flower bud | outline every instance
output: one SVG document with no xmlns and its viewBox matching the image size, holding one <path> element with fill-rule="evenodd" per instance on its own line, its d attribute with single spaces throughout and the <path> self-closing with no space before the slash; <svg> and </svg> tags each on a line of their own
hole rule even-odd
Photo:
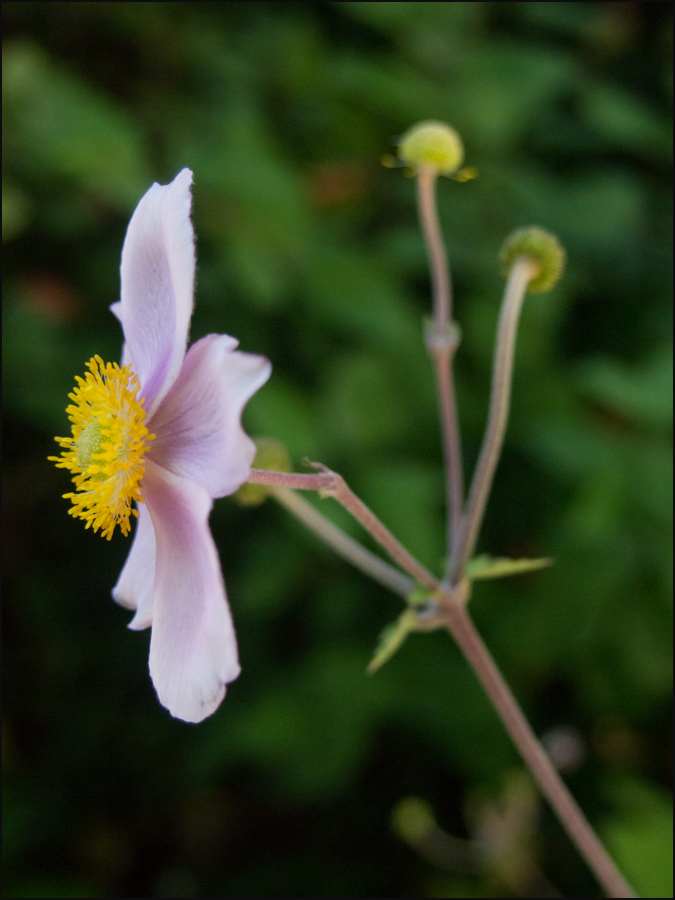
<svg viewBox="0 0 675 900">
<path fill-rule="evenodd" d="M 422 843 L 438 828 L 432 808 L 428 802 L 418 797 L 411 796 L 403 798 L 397 803 L 393 811 L 392 824 L 395 831 L 409 844 L 416 846 Z"/>
<path fill-rule="evenodd" d="M 409 129 L 400 140 L 398 146 L 398 155 L 401 160 L 416 169 L 423 167 L 434 170 L 438 174 L 453 175 L 459 168 L 465 155 L 461 139 L 456 131 L 445 123 L 437 121 L 423 121 Z"/>
<path fill-rule="evenodd" d="M 556 236 L 541 228 L 534 226 L 515 230 L 505 241 L 500 252 L 503 275 L 507 275 L 517 257 L 522 256 L 531 260 L 537 266 L 538 271 L 528 284 L 527 292 L 536 293 L 549 291 L 559 280 L 563 272 L 566 260 L 566 252 Z"/>
</svg>

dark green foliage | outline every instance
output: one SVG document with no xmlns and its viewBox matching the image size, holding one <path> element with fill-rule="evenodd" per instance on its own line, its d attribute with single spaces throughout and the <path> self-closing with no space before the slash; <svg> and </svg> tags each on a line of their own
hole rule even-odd
<svg viewBox="0 0 675 900">
<path fill-rule="evenodd" d="M 463 839 L 475 834 L 476 795 L 500 796 L 518 759 L 470 671 L 446 636 L 417 634 L 372 678 L 364 673 L 381 629 L 401 612 L 401 602 L 348 568 L 272 503 L 251 510 L 222 499 L 211 516 L 238 632 L 243 672 L 216 715 L 198 727 L 172 720 L 156 701 L 147 672 L 148 634 L 125 631 L 129 616 L 109 596 L 129 546 L 120 536 L 108 544 L 66 515 L 67 476 L 45 460 L 67 429 L 66 396 L 90 355 L 118 360 L 122 334 L 107 306 L 119 297 L 119 254 L 130 213 L 153 179 L 167 184 L 184 165 L 193 169 L 199 281 L 191 338 L 224 331 L 273 361 L 272 380 L 248 405 L 247 429 L 286 442 L 297 470 L 306 455 L 337 469 L 420 559 L 440 573 L 443 551 L 443 480 L 434 388 L 422 341 L 422 317 L 429 314 L 428 278 L 410 179 L 379 164 L 407 128 L 421 119 L 444 119 L 459 131 L 478 179 L 462 185 L 442 178 L 438 191 L 463 336 L 457 366 L 466 468 L 474 463 L 485 419 L 494 331 L 502 283 L 496 255 L 513 228 L 536 223 L 558 235 L 568 254 L 567 273 L 552 293 L 527 297 L 518 344 L 512 416 L 478 551 L 498 556 L 556 558 L 551 569 L 474 586 L 473 616 L 539 734 L 561 725 L 577 730 L 587 750 L 569 784 L 642 896 L 667 896 L 671 578 L 671 455 L 670 4 L 589 3 L 21 3 L 4 3 L 3 329 L 5 422 L 4 493 L 4 895 L 11 897 L 311 897 L 510 896 L 513 892 L 497 869 L 444 871 L 391 830 L 391 812 L 404 797 L 422 796 L 444 830 Z M 548 810 L 542 811 L 534 840 L 541 869 L 565 896 L 600 895 Z M 320 508 L 358 537 L 358 529 L 325 500 Z"/>
</svg>

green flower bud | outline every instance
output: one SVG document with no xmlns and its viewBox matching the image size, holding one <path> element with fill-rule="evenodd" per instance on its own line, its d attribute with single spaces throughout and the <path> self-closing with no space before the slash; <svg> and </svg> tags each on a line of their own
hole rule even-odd
<svg viewBox="0 0 675 900">
<path fill-rule="evenodd" d="M 428 802 L 418 797 L 411 796 L 401 799 L 394 808 L 392 816 L 392 824 L 394 831 L 408 843 L 414 846 L 421 844 L 438 826 L 432 808 Z"/>
<path fill-rule="evenodd" d="M 265 437 L 255 439 L 257 451 L 252 467 L 271 471 L 290 472 L 292 469 L 290 457 L 284 445 L 278 441 Z M 245 483 L 232 495 L 238 503 L 244 506 L 256 506 L 261 504 L 267 499 L 269 488 L 263 485 Z"/>
<path fill-rule="evenodd" d="M 400 140 L 398 146 L 398 155 L 403 162 L 415 168 L 426 167 L 440 174 L 451 175 L 459 169 L 464 156 L 464 149 L 461 139 L 456 131 L 445 123 L 437 121 L 423 121 L 409 129 Z"/>
<path fill-rule="evenodd" d="M 532 293 L 547 292 L 559 281 L 564 269 L 566 260 L 566 252 L 556 236 L 541 228 L 533 226 L 514 231 L 505 241 L 500 252 L 500 258 L 503 275 L 507 275 L 517 257 L 523 256 L 533 261 L 538 268 L 538 272 L 529 283 L 527 290 Z"/>
</svg>

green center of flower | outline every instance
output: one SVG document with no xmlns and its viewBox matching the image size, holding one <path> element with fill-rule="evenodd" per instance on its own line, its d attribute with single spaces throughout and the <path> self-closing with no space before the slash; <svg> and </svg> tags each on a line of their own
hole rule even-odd
<svg viewBox="0 0 675 900">
<path fill-rule="evenodd" d="M 92 463 L 94 455 L 100 452 L 104 441 L 102 435 L 102 427 L 100 421 L 93 421 L 88 424 L 81 433 L 77 443 L 77 452 L 76 450 L 77 461 L 82 470 L 86 471 Z M 100 478 L 100 474 L 92 477 Z"/>
</svg>

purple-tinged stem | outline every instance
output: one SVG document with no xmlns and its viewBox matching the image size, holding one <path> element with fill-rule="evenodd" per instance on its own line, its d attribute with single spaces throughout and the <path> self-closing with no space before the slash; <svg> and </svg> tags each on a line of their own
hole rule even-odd
<svg viewBox="0 0 675 900">
<path fill-rule="evenodd" d="M 472 481 L 461 527 L 461 537 L 452 562 L 450 583 L 455 585 L 462 577 L 464 569 L 473 552 L 481 525 L 496 468 L 501 452 L 509 412 L 513 367 L 518 321 L 528 283 L 536 272 L 536 265 L 526 257 L 517 257 L 510 270 L 501 307 L 496 339 L 489 413 L 482 448 Z"/>
<path fill-rule="evenodd" d="M 437 383 L 446 477 L 447 530 L 448 562 L 452 556 L 460 537 L 463 497 L 463 478 L 459 427 L 456 406 L 452 364 L 459 341 L 459 334 L 452 321 L 452 291 L 448 263 L 437 213 L 435 189 L 437 174 L 435 170 L 421 167 L 417 177 L 417 196 L 419 215 L 428 253 L 433 295 L 433 322 L 424 334 L 427 349 L 433 361 Z"/>
<path fill-rule="evenodd" d="M 313 464 L 322 474 L 308 475 L 268 471 L 252 469 L 248 480 L 250 483 L 305 490 L 317 490 L 322 497 L 332 496 L 352 515 L 356 518 L 399 566 L 407 572 L 419 583 L 432 589 L 438 588 L 438 582 L 403 546 L 357 496 L 351 490 L 341 476 L 320 464 Z"/>
<path fill-rule="evenodd" d="M 412 594 L 415 588 L 415 582 L 398 569 L 389 564 L 352 538 L 319 512 L 301 496 L 289 488 L 277 488 L 270 489 L 271 496 L 341 556 L 357 568 L 388 589 L 406 598 Z"/>
<path fill-rule="evenodd" d="M 444 608 L 442 613 L 447 626 L 484 688 L 518 750 L 564 827 L 600 883 L 612 898 L 633 898 L 637 896 L 623 877 L 566 786 L 534 733 L 473 623 L 464 604 L 452 604 Z"/>
<path fill-rule="evenodd" d="M 637 896 L 626 882 L 575 801 L 532 730 L 485 644 L 480 637 L 466 609 L 470 585 L 465 579 L 452 588 L 445 587 L 414 558 L 350 489 L 338 474 L 319 464 L 313 464 L 321 473 L 312 475 L 252 470 L 249 482 L 277 488 L 291 488 L 303 490 L 317 490 L 322 497 L 332 496 L 352 514 L 399 565 L 421 584 L 432 589 L 439 609 L 438 626 L 447 628 L 458 644 L 469 664 L 477 676 L 516 747 L 568 833 L 600 883 L 612 898 L 633 898 Z"/>
</svg>

